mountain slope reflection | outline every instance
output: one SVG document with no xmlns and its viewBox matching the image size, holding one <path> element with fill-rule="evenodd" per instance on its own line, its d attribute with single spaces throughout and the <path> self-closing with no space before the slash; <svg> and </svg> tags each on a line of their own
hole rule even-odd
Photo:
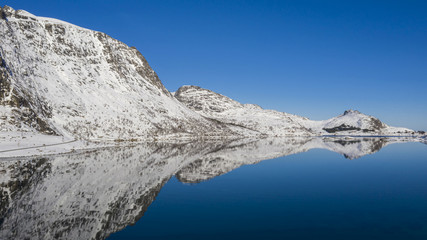
<svg viewBox="0 0 427 240">
<path fill-rule="evenodd" d="M 230 142 L 211 142 L 176 144 L 167 144 L 157 143 L 97 150 L 90 152 L 30 159 L 14 160 L 0 162 L 0 239 L 57 239 L 103 239 L 140 219 L 166 182 L 174 175 L 183 183 L 195 183 L 207 180 L 233 170 L 243 165 L 252 164 L 265 160 L 307 151 L 314 148 L 323 148 L 342 154 L 347 158 L 352 159 L 376 152 L 388 144 L 406 140 L 400 138 L 278 138 L 277 139 L 245 140 Z"/>
</svg>

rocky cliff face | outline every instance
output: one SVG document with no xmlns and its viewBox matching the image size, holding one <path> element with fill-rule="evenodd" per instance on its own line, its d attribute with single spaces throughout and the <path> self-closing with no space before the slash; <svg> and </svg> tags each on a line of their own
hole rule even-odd
<svg viewBox="0 0 427 240">
<path fill-rule="evenodd" d="M 54 19 L 38 17 L 21 10 L 16 11 L 8 6 L 1 9 L 0 30 L 0 46 L 1 60 L 0 75 L 1 91 L 0 99 L 1 131 L 23 130 L 65 135 L 88 139 L 138 139 L 156 136 L 179 135 L 225 135 L 229 133 L 228 128 L 204 118 L 185 107 L 166 90 L 156 74 L 139 51 L 103 33 L 86 29 Z"/>
<path fill-rule="evenodd" d="M 49 134 L 53 134 L 55 133 L 47 123 L 45 118 L 42 116 L 50 116 L 49 110 L 48 112 L 46 108 L 41 107 L 40 111 L 44 113 L 39 115 L 32 107 L 30 102 L 26 98 L 25 93 L 20 89 L 15 87 L 13 84 L 14 67 L 12 63 L 8 62 L 6 57 L 7 53 L 4 49 L 8 48 L 2 44 L 0 46 L 0 100 L 1 114 L 0 118 L 2 122 L 0 126 L 0 131 L 22 130 L 20 129 L 27 130 L 33 129 L 37 131 Z M 4 7 L 0 12 L 1 24 L 2 28 L 6 28 L 8 33 L 12 33 L 13 31 L 11 24 L 8 20 L 9 17 L 16 12 L 11 7 Z M 3 40 L 10 36 L 6 32 L 2 32 L 2 40 Z M 17 46 L 12 45 L 14 52 L 19 52 L 16 48 Z M 19 13 L 17 16 L 20 17 Z"/>
</svg>

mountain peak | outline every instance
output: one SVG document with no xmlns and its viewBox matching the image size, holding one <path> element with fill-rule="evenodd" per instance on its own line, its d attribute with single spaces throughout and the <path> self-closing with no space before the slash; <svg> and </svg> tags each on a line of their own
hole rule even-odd
<svg viewBox="0 0 427 240">
<path fill-rule="evenodd" d="M 7 17 L 13 14 L 16 11 L 13 8 L 7 5 L 6 5 L 1 8 L 0 9 L 2 13 L 2 16 L 0 17 L 4 18 L 5 16 Z"/>
<path fill-rule="evenodd" d="M 360 114 L 362 113 L 357 110 L 354 110 L 350 109 L 343 112 L 345 113 L 342 115 L 355 114 Z"/>
<path fill-rule="evenodd" d="M 16 10 L 13 8 L 9 6 L 5 5 L 6 6 L 0 7 L 1 15 L 0 13 L 0 17 L 8 21 L 8 19 L 6 18 L 13 17 L 21 19 L 26 19 L 30 18 L 34 21 L 37 17 L 34 15 L 24 10 Z"/>
<path fill-rule="evenodd" d="M 0 9 L 9 10 L 13 11 L 15 10 L 11 7 L 7 5 L 2 6 L 4 7 L 0 7 Z"/>
<path fill-rule="evenodd" d="M 180 92 L 185 91 L 192 89 L 197 90 L 206 90 L 208 89 L 204 89 L 198 86 L 192 85 L 184 85 L 180 87 L 176 92 Z"/>
</svg>

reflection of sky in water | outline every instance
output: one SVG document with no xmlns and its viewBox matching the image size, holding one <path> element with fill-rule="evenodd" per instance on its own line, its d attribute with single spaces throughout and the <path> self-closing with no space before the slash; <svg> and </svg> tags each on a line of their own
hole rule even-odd
<svg viewBox="0 0 427 240">
<path fill-rule="evenodd" d="M 243 166 L 229 173 L 195 185 L 183 184 L 173 178 L 164 186 L 159 195 L 139 222 L 111 236 L 111 239 L 134 237 L 148 239 L 170 238 L 175 239 L 231 239 L 235 238 L 250 239 L 282 238 L 299 239 L 371 239 L 375 238 L 390 239 L 427 239 L 427 147 L 418 143 L 407 143 L 388 146 L 377 153 L 354 160 L 348 160 L 335 153 L 319 149 L 262 162 L 256 165 Z"/>
</svg>

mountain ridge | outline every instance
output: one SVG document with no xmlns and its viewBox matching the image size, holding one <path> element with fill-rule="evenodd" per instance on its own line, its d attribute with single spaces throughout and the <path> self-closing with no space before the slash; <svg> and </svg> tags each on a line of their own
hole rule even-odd
<svg viewBox="0 0 427 240">
<path fill-rule="evenodd" d="M 315 135 L 319 136 L 328 135 L 407 135 L 412 135 L 415 131 L 405 128 L 401 128 L 391 127 L 383 123 L 378 118 L 361 113 L 356 110 L 347 110 L 341 115 L 325 120 L 317 121 L 291 114 L 277 111 L 264 109 L 257 105 L 249 104 L 242 104 L 231 99 L 225 96 L 197 86 L 186 85 L 175 91 L 175 97 L 189 108 L 203 116 L 227 123 L 232 123 L 238 125 L 244 126 L 250 129 L 256 129 L 262 133 L 271 136 L 282 136 L 295 135 L 299 136 L 310 135 Z"/>
</svg>

